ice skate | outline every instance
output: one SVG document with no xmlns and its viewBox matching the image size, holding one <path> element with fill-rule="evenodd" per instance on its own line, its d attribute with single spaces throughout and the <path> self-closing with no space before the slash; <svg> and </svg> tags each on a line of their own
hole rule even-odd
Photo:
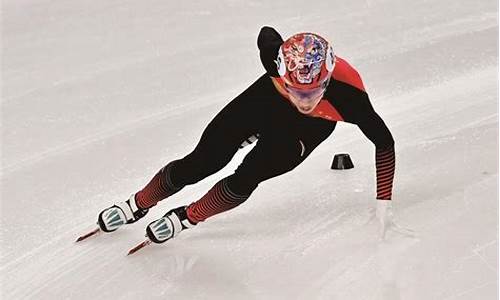
<svg viewBox="0 0 500 300">
<path fill-rule="evenodd" d="M 116 230 L 123 225 L 133 223 L 135 222 L 147 214 L 148 209 L 142 209 L 137 206 L 135 199 L 135 194 L 132 194 L 129 199 L 123 202 L 117 203 L 110 207 L 105 209 L 99 214 L 98 219 L 98 224 L 101 230 L 105 232 L 112 232 Z"/>
<path fill-rule="evenodd" d="M 190 228 L 196 226 L 188 220 L 186 210 L 186 206 L 173 209 L 168 212 L 161 218 L 152 222 L 147 226 L 146 231 L 146 235 L 152 242 L 157 243 L 162 243 L 172 238 L 176 237 L 179 233 L 185 229 Z"/>
</svg>

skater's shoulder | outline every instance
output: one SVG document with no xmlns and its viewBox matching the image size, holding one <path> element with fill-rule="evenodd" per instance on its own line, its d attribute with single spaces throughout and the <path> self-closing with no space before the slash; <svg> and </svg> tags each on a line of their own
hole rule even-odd
<svg viewBox="0 0 500 300">
<path fill-rule="evenodd" d="M 339 81 L 354 87 L 365 92 L 365 88 L 361 77 L 358 71 L 345 59 L 336 55 L 334 71 L 332 73 L 332 77 L 335 81 Z"/>
</svg>

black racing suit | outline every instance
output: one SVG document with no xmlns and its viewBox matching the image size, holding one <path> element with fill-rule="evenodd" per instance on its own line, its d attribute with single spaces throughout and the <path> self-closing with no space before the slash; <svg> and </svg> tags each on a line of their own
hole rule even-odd
<svg viewBox="0 0 500 300">
<path fill-rule="evenodd" d="M 261 60 L 267 72 L 220 111 L 205 129 L 198 144 L 193 151 L 183 158 L 172 162 L 162 169 L 145 188 L 136 194 L 137 204 L 144 207 L 153 206 L 160 200 L 178 191 L 187 185 L 193 184 L 220 170 L 229 162 L 245 140 L 252 136 L 259 136 L 255 146 L 246 156 L 234 173 L 218 182 L 206 195 L 188 207 L 188 217 L 194 223 L 204 220 L 208 217 L 235 207 L 245 201 L 261 182 L 292 170 L 306 159 L 313 150 L 333 132 L 337 121 L 344 121 L 358 125 L 361 130 L 376 145 L 377 189 L 377 199 L 391 200 L 395 164 L 394 141 L 390 132 L 380 117 L 373 109 L 358 73 L 344 60 L 338 57 L 333 74 L 322 101 L 313 114 L 306 115 L 299 112 L 280 89 L 279 80 L 274 59 L 283 40 L 275 30 L 266 26 L 260 32 L 258 42 Z"/>
</svg>

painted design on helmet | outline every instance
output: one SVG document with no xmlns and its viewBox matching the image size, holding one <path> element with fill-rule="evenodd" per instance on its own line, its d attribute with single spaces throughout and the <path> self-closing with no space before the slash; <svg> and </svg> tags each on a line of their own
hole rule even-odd
<svg viewBox="0 0 500 300">
<path fill-rule="evenodd" d="M 314 88 L 319 86 L 329 79 L 335 65 L 335 56 L 332 48 L 326 40 L 317 34 L 309 33 L 300 33 L 294 35 L 284 42 L 280 48 L 276 62 L 279 76 L 288 84 L 298 88 Z"/>
</svg>

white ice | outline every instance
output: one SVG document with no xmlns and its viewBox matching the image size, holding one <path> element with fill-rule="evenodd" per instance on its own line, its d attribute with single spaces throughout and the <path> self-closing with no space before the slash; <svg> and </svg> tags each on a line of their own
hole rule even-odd
<svg viewBox="0 0 500 300">
<path fill-rule="evenodd" d="M 280 0 L 132 1 L 4 0 L 2 4 L 1 129 L 1 299 L 367 299 L 371 300 L 422 299 L 498 299 L 498 5 L 497 1 L 409 0 L 307 1 Z M 287 175 L 264 182 L 246 203 L 181 234 L 177 239 L 160 246 L 153 245 L 128 258 L 125 251 L 143 239 L 145 225 L 171 208 L 197 200 L 217 181 L 235 168 L 250 148 L 243 149 L 226 169 L 160 203 L 144 220 L 110 235 L 103 235 L 75 245 L 76 236 L 92 228 L 99 211 L 143 187 L 162 165 L 191 151 L 206 124 L 219 110 L 263 72 L 255 43 L 261 25 L 275 26 L 285 37 L 299 31 L 316 31 L 332 41 L 337 54 L 349 60 L 360 72 L 376 109 L 390 127 L 396 139 L 397 161 L 394 200 L 397 221 L 419 232 L 415 239 L 391 233 L 386 242 L 377 241 L 377 225 L 370 211 L 375 205 L 374 147 L 355 126 L 343 124 L 301 166 Z M 356 168 L 346 171 L 329 170 L 334 153 L 349 152 Z"/>
</svg>

